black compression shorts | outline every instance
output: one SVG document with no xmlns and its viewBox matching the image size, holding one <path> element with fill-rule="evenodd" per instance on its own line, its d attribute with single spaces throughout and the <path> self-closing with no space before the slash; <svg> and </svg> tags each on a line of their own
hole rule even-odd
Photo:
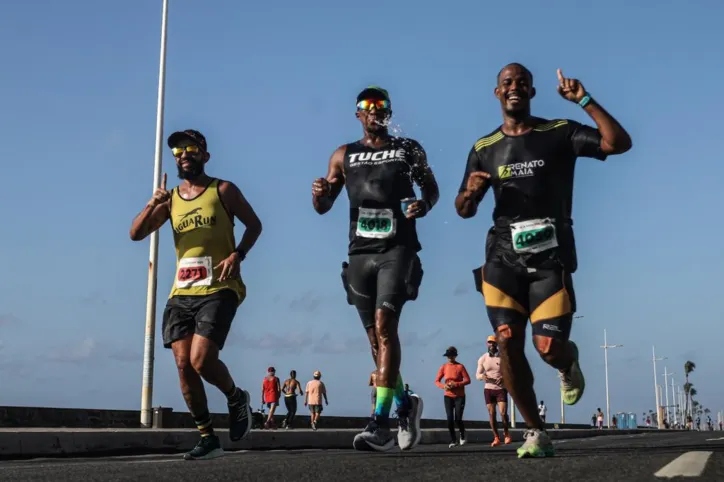
<svg viewBox="0 0 724 482">
<path fill-rule="evenodd" d="M 365 330 L 375 325 L 375 311 L 383 308 L 392 311 L 399 317 L 405 302 L 416 298 L 416 292 L 420 285 L 422 274 L 421 264 L 415 250 L 404 246 L 398 246 L 383 253 L 350 255 L 348 266 L 343 273 L 343 281 L 346 277 L 346 287 L 349 302 L 357 308 Z"/>
<path fill-rule="evenodd" d="M 560 266 L 543 269 L 536 269 L 510 266 L 500 262 L 487 262 L 476 274 L 476 288 L 483 293 L 489 318 L 493 329 L 497 331 L 502 326 L 525 322 L 530 318 L 533 328 L 533 334 L 563 340 L 569 340 L 573 314 L 576 310 L 575 296 L 571 275 Z"/>
<path fill-rule="evenodd" d="M 211 340 L 217 345 L 219 351 L 223 348 L 239 304 L 238 294 L 229 289 L 224 289 L 209 295 L 201 296 L 179 295 L 171 297 L 167 302 L 163 315 L 163 323 L 162 328 L 164 348 L 170 348 L 173 343 L 195 333 Z"/>
</svg>

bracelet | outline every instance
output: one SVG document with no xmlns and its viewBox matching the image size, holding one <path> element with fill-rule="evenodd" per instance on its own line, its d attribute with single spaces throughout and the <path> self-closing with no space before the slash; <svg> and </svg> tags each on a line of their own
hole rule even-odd
<svg viewBox="0 0 724 482">
<path fill-rule="evenodd" d="M 590 95 L 587 92 L 584 96 L 578 103 L 580 107 L 584 108 L 590 103 L 592 99 Z"/>
</svg>

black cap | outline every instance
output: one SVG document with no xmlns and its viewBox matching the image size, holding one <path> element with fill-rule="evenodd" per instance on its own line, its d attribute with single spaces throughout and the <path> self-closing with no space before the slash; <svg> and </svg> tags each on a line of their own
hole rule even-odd
<svg viewBox="0 0 724 482">
<path fill-rule="evenodd" d="M 449 346 L 443 356 L 448 357 L 453 356 L 457 357 L 458 355 L 458 353 L 456 347 L 452 346 Z"/>
<path fill-rule="evenodd" d="M 207 142 L 205 136 L 198 131 L 191 129 L 186 129 L 188 130 L 173 132 L 168 138 L 168 146 L 171 148 L 175 147 L 178 142 L 184 139 L 191 141 L 200 147 L 205 151 L 207 150 Z"/>
<path fill-rule="evenodd" d="M 379 86 L 371 85 L 366 88 L 358 94 L 357 98 L 357 102 L 359 102 L 367 97 L 380 97 L 384 100 L 391 102 L 388 91 Z"/>
</svg>

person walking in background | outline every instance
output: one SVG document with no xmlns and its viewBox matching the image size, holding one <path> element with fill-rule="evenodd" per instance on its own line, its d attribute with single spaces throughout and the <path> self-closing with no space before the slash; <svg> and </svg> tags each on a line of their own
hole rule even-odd
<svg viewBox="0 0 724 482">
<path fill-rule="evenodd" d="M 500 413 L 503 424 L 504 436 L 505 445 L 512 443 L 512 439 L 509 433 L 509 424 L 507 410 L 508 393 L 503 384 L 502 373 L 500 367 L 500 355 L 495 335 L 492 335 L 487 338 L 487 352 L 479 359 L 476 374 L 476 380 L 485 381 L 484 390 L 484 395 L 486 404 L 489 414 L 490 425 L 494 435 L 494 439 L 490 446 L 494 447 L 500 445 L 500 440 L 497 428 L 496 411 L 496 404 Z"/>
<path fill-rule="evenodd" d="M 305 391 L 305 406 L 308 406 L 311 414 L 311 428 L 316 431 L 319 418 L 323 410 L 322 399 L 327 406 L 328 403 L 326 387 L 321 380 L 321 371 L 315 371 L 313 375 L 313 380 L 308 381 Z"/>
<path fill-rule="evenodd" d="M 269 414 L 267 420 L 264 425 L 264 428 L 275 428 L 275 425 L 273 417 L 279 402 L 281 391 L 280 382 L 279 378 L 275 376 L 275 367 L 269 367 L 267 371 L 267 375 L 264 379 L 262 386 L 262 405 L 266 405 L 269 410 Z"/>
<path fill-rule="evenodd" d="M 299 395 L 303 395 L 304 393 L 299 382 L 296 378 L 296 370 L 291 370 L 289 379 L 285 380 L 282 390 L 284 396 L 285 406 L 287 410 L 287 415 L 282 426 L 286 429 L 293 428 L 293 424 L 297 409 L 297 390 L 299 391 Z"/>
<path fill-rule="evenodd" d="M 374 418 L 374 412 L 376 407 L 377 393 L 376 386 L 377 370 L 375 370 L 371 373 L 368 384 L 371 388 L 371 417 Z"/>
<path fill-rule="evenodd" d="M 538 408 L 539 415 L 544 425 L 546 422 L 546 420 L 547 408 L 543 400 L 541 400 L 539 405 Z"/>
<path fill-rule="evenodd" d="M 444 400 L 449 430 L 451 438 L 450 448 L 454 447 L 458 444 L 455 432 L 455 423 L 460 433 L 460 446 L 466 443 L 463 419 L 463 414 L 465 406 L 465 388 L 471 381 L 467 371 L 463 364 L 456 361 L 458 354 L 457 350 L 453 345 L 446 350 L 443 356 L 448 357 L 448 363 L 443 364 L 438 371 L 435 381 L 436 386 L 444 390 Z"/>
<path fill-rule="evenodd" d="M 600 407 L 597 410 L 597 417 L 598 429 L 601 430 L 603 429 L 603 413 Z"/>
</svg>

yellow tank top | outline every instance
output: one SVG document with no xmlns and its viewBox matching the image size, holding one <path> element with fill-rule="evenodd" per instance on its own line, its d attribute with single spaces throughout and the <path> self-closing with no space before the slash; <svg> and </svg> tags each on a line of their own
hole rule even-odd
<svg viewBox="0 0 724 482">
<path fill-rule="evenodd" d="M 219 179 L 213 179 L 204 191 L 192 200 L 183 199 L 180 195 L 178 186 L 173 189 L 171 203 L 171 221 L 177 260 L 175 277 L 170 297 L 178 295 L 205 296 L 227 288 L 238 294 L 240 304 L 246 296 L 246 288 L 240 276 L 235 279 L 228 279 L 222 282 L 217 281 L 222 269 L 213 269 L 236 249 L 234 237 L 234 222 L 221 201 L 218 189 Z"/>
</svg>

